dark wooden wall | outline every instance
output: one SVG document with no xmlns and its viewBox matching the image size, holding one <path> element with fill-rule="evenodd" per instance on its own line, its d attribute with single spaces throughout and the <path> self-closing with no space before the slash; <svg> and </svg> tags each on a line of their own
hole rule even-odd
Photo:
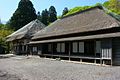
<svg viewBox="0 0 120 80">
<path fill-rule="evenodd" d="M 113 41 L 112 46 L 113 44 L 113 65 L 120 65 L 120 38 L 114 38 Z"/>
</svg>

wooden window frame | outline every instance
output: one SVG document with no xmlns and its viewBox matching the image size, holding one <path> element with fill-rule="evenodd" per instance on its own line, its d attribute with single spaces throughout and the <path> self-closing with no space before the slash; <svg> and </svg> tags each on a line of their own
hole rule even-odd
<svg viewBox="0 0 120 80">
<path fill-rule="evenodd" d="M 82 43 L 84 44 L 83 48 L 85 51 L 84 46 L 85 47 L 84 41 L 76 41 L 72 42 L 72 53 L 80 53 L 84 53 L 84 51 L 82 52 L 80 52 L 80 48 L 79 50 L 80 46 L 79 44 Z M 74 48 L 73 43 L 77 43 L 77 48 L 76 52 L 73 51 L 73 46 Z"/>
<path fill-rule="evenodd" d="M 57 47 L 56 51 L 59 53 L 65 53 L 65 43 L 64 42 L 60 42 L 62 43 L 57 43 Z M 62 49 L 63 45 L 62 47 L 63 43 L 64 45 L 64 51 L 62 51 Z M 59 44 L 59 52 L 58 49 L 58 44 Z"/>
</svg>

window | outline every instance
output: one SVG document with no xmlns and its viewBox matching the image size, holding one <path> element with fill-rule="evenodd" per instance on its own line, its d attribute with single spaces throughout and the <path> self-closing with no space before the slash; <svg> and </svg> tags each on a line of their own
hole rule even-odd
<svg viewBox="0 0 120 80">
<path fill-rule="evenodd" d="M 61 43 L 61 52 L 65 52 L 65 43 Z"/>
<path fill-rule="evenodd" d="M 51 52 L 52 50 L 52 45 L 50 44 L 48 44 L 48 52 Z"/>
<path fill-rule="evenodd" d="M 22 45 L 22 51 L 26 51 L 26 46 L 24 45 Z"/>
<path fill-rule="evenodd" d="M 24 51 L 24 45 L 22 45 L 22 51 Z"/>
<path fill-rule="evenodd" d="M 57 43 L 57 52 L 65 52 L 65 43 Z"/>
<path fill-rule="evenodd" d="M 73 52 L 76 53 L 84 53 L 84 42 L 73 42 L 72 47 Z"/>
<path fill-rule="evenodd" d="M 33 52 L 37 52 L 37 47 L 33 47 Z"/>
<path fill-rule="evenodd" d="M 101 42 L 100 41 L 96 41 L 96 53 L 101 53 Z"/>
<path fill-rule="evenodd" d="M 73 42 L 73 46 L 72 49 L 73 47 L 73 52 L 76 52 L 74 53 L 78 52 L 78 46 L 77 42 Z"/>
<path fill-rule="evenodd" d="M 101 41 L 101 48 L 102 52 L 101 50 L 102 54 L 102 58 L 107 59 L 111 59 L 112 51 L 112 43 L 111 39 L 105 39 Z"/>
<path fill-rule="evenodd" d="M 60 43 L 57 43 L 57 52 L 60 52 Z"/>
<path fill-rule="evenodd" d="M 84 53 L 84 42 L 79 42 L 79 51 L 80 53 Z"/>
</svg>

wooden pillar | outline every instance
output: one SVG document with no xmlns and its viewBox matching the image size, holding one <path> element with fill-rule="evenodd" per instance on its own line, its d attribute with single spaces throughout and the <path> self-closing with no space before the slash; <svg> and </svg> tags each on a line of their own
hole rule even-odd
<svg viewBox="0 0 120 80">
<path fill-rule="evenodd" d="M 43 50 L 44 45 L 42 43 L 41 46 L 41 55 L 43 55 L 44 51 L 43 52 L 44 48 Z"/>
<path fill-rule="evenodd" d="M 101 41 L 101 45 L 100 56 L 100 64 L 102 67 L 102 39 Z"/>
<path fill-rule="evenodd" d="M 100 59 L 100 64 L 102 67 L 102 59 Z"/>
<path fill-rule="evenodd" d="M 80 62 L 82 63 L 82 58 L 80 58 Z"/>
<path fill-rule="evenodd" d="M 96 63 L 96 58 L 94 61 L 95 65 Z"/>
<path fill-rule="evenodd" d="M 70 61 L 71 49 L 71 42 L 69 42 L 69 61 Z"/>
<path fill-rule="evenodd" d="M 113 37 L 111 40 L 111 46 L 112 44 L 111 48 L 112 52 L 111 50 L 111 66 L 113 66 Z"/>
<path fill-rule="evenodd" d="M 51 42 L 52 54 L 51 58 L 53 58 L 53 51 L 54 49 L 53 48 L 54 44 L 52 43 Z"/>
<path fill-rule="evenodd" d="M 94 40 L 94 54 L 96 58 L 96 40 Z"/>
<path fill-rule="evenodd" d="M 26 48 L 27 55 L 31 55 L 33 52 L 33 50 L 34 44 L 30 44 L 28 48 L 28 46 L 26 46 L 27 50 Z M 29 53 L 28 54 L 28 52 L 29 52 Z"/>
</svg>

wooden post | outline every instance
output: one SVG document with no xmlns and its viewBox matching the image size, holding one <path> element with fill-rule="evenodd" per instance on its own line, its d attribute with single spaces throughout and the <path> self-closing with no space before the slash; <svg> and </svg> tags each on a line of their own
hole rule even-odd
<svg viewBox="0 0 120 80">
<path fill-rule="evenodd" d="M 102 57 L 100 60 L 100 64 L 102 67 Z"/>
<path fill-rule="evenodd" d="M 52 54 L 51 58 L 53 58 L 53 48 L 54 44 L 52 42 L 51 45 L 52 50 L 51 48 L 52 51 Z"/>
<path fill-rule="evenodd" d="M 96 58 L 96 40 L 94 40 L 94 52 Z"/>
<path fill-rule="evenodd" d="M 101 45 L 100 56 L 100 64 L 102 67 L 102 39 L 101 41 Z"/>
<path fill-rule="evenodd" d="M 94 54 L 96 58 L 96 41 L 96 40 L 94 40 Z M 95 65 L 96 63 L 96 59 L 94 61 Z"/>
<path fill-rule="evenodd" d="M 94 61 L 95 65 L 96 63 L 96 58 Z"/>
<path fill-rule="evenodd" d="M 69 60 L 70 62 L 70 58 L 71 50 L 71 42 L 69 42 Z"/>
<path fill-rule="evenodd" d="M 110 50 L 112 50 L 111 53 L 111 66 L 113 66 L 113 37 L 111 40 L 112 49 Z"/>
<path fill-rule="evenodd" d="M 80 57 L 80 61 L 82 64 L 82 59 Z"/>
</svg>

